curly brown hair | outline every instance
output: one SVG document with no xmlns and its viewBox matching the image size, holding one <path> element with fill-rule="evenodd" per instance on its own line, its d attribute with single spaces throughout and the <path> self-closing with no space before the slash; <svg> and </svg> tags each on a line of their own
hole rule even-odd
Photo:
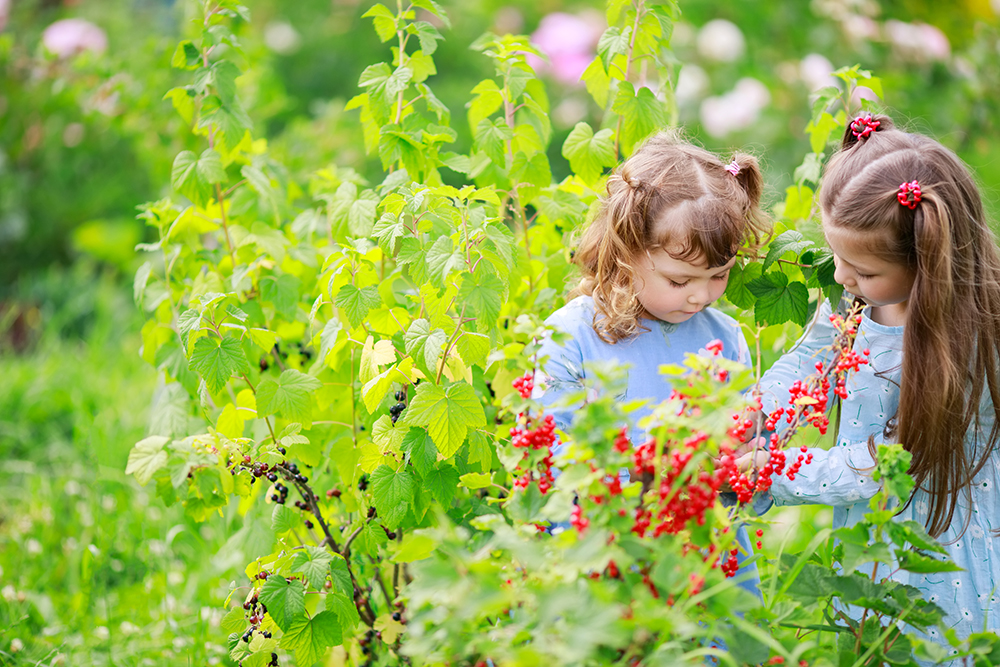
<svg viewBox="0 0 1000 667">
<path fill-rule="evenodd" d="M 582 279 L 570 296 L 589 295 L 595 300 L 594 330 L 601 339 L 611 344 L 644 330 L 640 320 L 644 309 L 638 300 L 634 259 L 650 250 L 663 249 L 682 261 L 707 262 L 710 269 L 728 263 L 742 246 L 754 255 L 770 231 L 770 221 L 760 208 L 763 181 L 756 157 L 738 152 L 733 158 L 739 169 L 734 176 L 719 157 L 687 141 L 676 131 L 663 131 L 646 140 L 609 178 L 599 211 L 584 233 L 573 261 L 581 267 Z"/>
</svg>

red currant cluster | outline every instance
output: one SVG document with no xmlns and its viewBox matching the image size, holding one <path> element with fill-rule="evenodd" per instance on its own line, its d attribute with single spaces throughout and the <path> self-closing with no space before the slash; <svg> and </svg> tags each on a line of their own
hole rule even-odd
<svg viewBox="0 0 1000 667">
<path fill-rule="evenodd" d="M 657 496 L 658 502 L 655 517 L 658 522 L 653 531 L 653 536 L 658 537 L 663 534 L 678 534 L 690 520 L 699 525 L 704 525 L 706 511 L 713 506 L 723 481 L 728 477 L 729 467 L 734 465 L 731 455 L 726 458 L 726 462 L 714 471 L 693 469 L 688 470 L 693 454 L 709 439 L 707 434 L 698 432 L 684 441 L 682 447 L 672 449 L 665 457 Z"/>
<path fill-rule="evenodd" d="M 581 534 L 586 530 L 590 523 L 589 519 L 583 516 L 582 508 L 578 503 L 572 508 L 570 521 L 572 526 Z"/>
<path fill-rule="evenodd" d="M 523 376 L 515 379 L 512 383 L 514 389 L 517 390 L 521 397 L 526 399 L 530 397 L 534 387 L 533 380 L 534 373 L 528 370 Z"/>
<path fill-rule="evenodd" d="M 529 410 L 518 414 L 517 425 L 511 428 L 510 433 L 514 448 L 524 450 L 521 461 L 515 470 L 516 477 L 513 487 L 524 489 L 537 477 L 539 490 L 543 495 L 548 493 L 554 483 L 552 446 L 555 442 L 555 421 L 552 415 L 533 417 Z M 515 379 L 512 384 L 523 398 L 529 398 L 533 387 L 533 374 L 529 372 L 523 376 Z M 531 456 L 536 450 L 544 454 L 540 459 Z"/>
</svg>

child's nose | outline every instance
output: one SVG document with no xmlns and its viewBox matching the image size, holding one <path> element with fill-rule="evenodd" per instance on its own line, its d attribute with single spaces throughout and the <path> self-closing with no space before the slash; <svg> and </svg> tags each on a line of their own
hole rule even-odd
<svg viewBox="0 0 1000 667">
<path fill-rule="evenodd" d="M 850 272 L 846 270 L 842 263 L 838 263 L 835 270 L 834 277 L 835 281 L 839 284 L 843 285 L 847 285 L 850 278 Z"/>
</svg>

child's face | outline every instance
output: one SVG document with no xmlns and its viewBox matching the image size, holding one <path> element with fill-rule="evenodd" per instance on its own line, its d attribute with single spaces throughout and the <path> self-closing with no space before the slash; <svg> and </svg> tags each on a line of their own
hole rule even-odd
<svg viewBox="0 0 1000 667">
<path fill-rule="evenodd" d="M 735 257 L 721 267 L 709 268 L 705 262 L 696 264 L 674 258 L 663 249 L 646 251 L 634 258 L 633 265 L 637 275 L 638 299 L 645 309 L 645 316 L 671 323 L 684 322 L 722 296 L 726 288 L 730 269 L 736 261 Z"/>
<path fill-rule="evenodd" d="M 882 246 L 863 234 L 832 225 L 825 225 L 824 231 L 828 245 L 833 250 L 836 269 L 834 279 L 851 293 L 861 298 L 872 307 L 893 307 L 903 314 L 915 279 L 914 271 L 907 265 L 888 260 L 881 255 L 873 253 L 870 249 Z"/>
</svg>

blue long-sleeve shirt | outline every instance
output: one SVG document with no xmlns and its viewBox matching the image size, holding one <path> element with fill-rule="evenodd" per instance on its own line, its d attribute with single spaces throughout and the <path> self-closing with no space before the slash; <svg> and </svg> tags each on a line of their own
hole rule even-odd
<svg viewBox="0 0 1000 667">
<path fill-rule="evenodd" d="M 873 321 L 866 307 L 854 346 L 855 351 L 870 349 L 870 361 L 847 379 L 847 398 L 842 401 L 840 425 L 833 448 L 826 450 L 811 447 L 812 463 L 803 466 L 793 481 L 775 476 L 771 492 L 776 505 L 821 504 L 833 506 L 833 528 L 856 525 L 869 510 L 868 501 L 881 487 L 870 477 L 874 463 L 867 444 L 872 435 L 876 444 L 884 442 L 886 424 L 897 413 L 902 367 L 904 326 L 885 326 Z M 971 503 L 961 495 L 950 527 L 938 538 L 952 560 L 965 571 L 925 574 L 897 570 L 891 578 L 922 590 L 925 598 L 941 606 L 947 614 L 944 622 L 963 637 L 986 628 L 994 632 L 1000 631 L 1000 553 L 1000 539 L 992 532 L 1000 527 L 1000 454 L 994 451 L 971 485 Z M 812 326 L 796 346 L 763 375 L 761 386 L 765 413 L 787 403 L 790 385 L 814 372 L 815 362 L 833 354 L 822 350 L 832 344 L 836 332 L 828 319 L 832 308 L 826 303 Z M 897 516 L 898 520 L 912 520 L 926 526 L 930 499 L 927 491 L 916 490 L 912 502 Z M 995 415 L 987 395 L 981 408 L 981 433 L 988 435 Z M 971 455 L 981 451 L 974 432 L 968 433 L 964 442 Z M 931 639 L 945 643 L 934 628 L 927 633 Z"/>
</svg>

